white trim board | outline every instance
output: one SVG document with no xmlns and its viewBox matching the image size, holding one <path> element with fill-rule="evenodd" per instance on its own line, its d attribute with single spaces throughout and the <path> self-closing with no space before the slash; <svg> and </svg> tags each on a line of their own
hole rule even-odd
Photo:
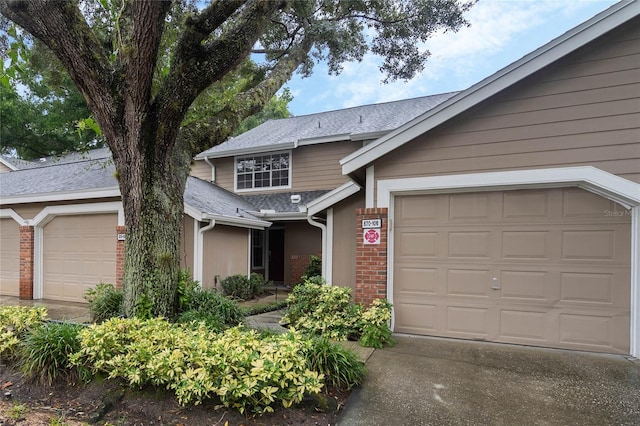
<svg viewBox="0 0 640 426">
<path fill-rule="evenodd" d="M 4 209 L 0 209 L 0 219 L 8 218 L 12 218 L 15 221 L 21 226 L 26 226 L 28 221 L 23 218 L 16 212 L 12 209 L 6 208 Z"/>
<path fill-rule="evenodd" d="M 525 189 L 571 187 L 578 187 L 619 203 L 631 209 L 631 242 L 630 355 L 640 358 L 640 184 L 628 180 L 593 167 L 592 166 L 549 169 L 525 170 L 497 172 L 381 180 L 377 182 L 377 207 L 388 207 L 389 223 L 387 277 L 387 297 L 393 304 L 393 275 L 394 231 L 391 225 L 394 219 L 393 198 L 398 195 L 417 194 L 430 194 Z M 392 330 L 394 326 L 394 318 L 392 317 Z"/>
</svg>

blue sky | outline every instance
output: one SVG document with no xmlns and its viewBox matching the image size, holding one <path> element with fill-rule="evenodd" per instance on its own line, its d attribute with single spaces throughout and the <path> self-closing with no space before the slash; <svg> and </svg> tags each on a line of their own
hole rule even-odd
<svg viewBox="0 0 640 426">
<path fill-rule="evenodd" d="M 368 56 L 360 63 L 345 64 L 343 73 L 338 76 L 328 76 L 325 65 L 317 65 L 311 78 L 294 77 L 287 86 L 291 89 L 294 99 L 288 106 L 293 115 L 301 115 L 367 104 L 376 103 L 465 89 L 518 59 L 616 3 L 612 0 L 480 0 L 466 15 L 472 27 L 462 29 L 457 33 L 440 34 L 430 40 L 427 45 L 432 55 L 423 72 L 409 82 L 400 81 L 383 85 L 375 56 Z"/>
</svg>

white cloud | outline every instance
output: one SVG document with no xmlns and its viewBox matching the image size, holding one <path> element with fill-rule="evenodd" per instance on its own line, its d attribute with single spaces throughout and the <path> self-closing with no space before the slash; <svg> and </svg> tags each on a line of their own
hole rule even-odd
<svg viewBox="0 0 640 426">
<path fill-rule="evenodd" d="M 472 25 L 455 33 L 440 33 L 431 38 L 426 45 L 432 55 L 422 73 L 409 82 L 396 82 L 385 85 L 381 84 L 382 76 L 379 70 L 380 59 L 367 54 L 361 63 L 344 63 L 344 71 L 337 77 L 326 76 L 326 67 L 318 66 L 312 78 L 303 80 L 296 79 L 292 82 L 304 98 L 295 98 L 291 105 L 293 112 L 299 114 L 342 108 L 359 105 L 414 97 L 466 88 L 521 57 L 610 5 L 614 1 L 608 0 L 593 1 L 577 0 L 518 0 L 514 1 L 500 0 L 485 0 L 477 3 L 466 16 Z"/>
</svg>

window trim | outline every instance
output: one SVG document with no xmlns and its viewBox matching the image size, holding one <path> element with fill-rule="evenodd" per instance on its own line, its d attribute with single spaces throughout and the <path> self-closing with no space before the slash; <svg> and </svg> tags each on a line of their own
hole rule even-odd
<svg viewBox="0 0 640 426">
<path fill-rule="evenodd" d="M 247 192 L 257 192 L 287 189 L 291 189 L 292 173 L 292 150 L 283 150 L 281 151 L 275 151 L 260 153 L 249 154 L 234 156 L 233 163 L 234 188 L 234 192 L 240 193 Z M 253 188 L 238 189 L 238 174 L 237 163 L 239 159 L 255 158 L 259 156 L 276 155 L 279 154 L 287 154 L 289 158 L 288 179 L 288 185 Z"/>
</svg>

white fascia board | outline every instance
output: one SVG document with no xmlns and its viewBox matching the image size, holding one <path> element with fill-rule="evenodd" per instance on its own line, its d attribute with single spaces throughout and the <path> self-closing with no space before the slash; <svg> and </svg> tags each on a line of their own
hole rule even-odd
<svg viewBox="0 0 640 426">
<path fill-rule="evenodd" d="M 76 204 L 52 206 L 46 207 L 31 220 L 28 221 L 28 224 L 39 227 L 43 227 L 55 217 L 58 216 L 112 213 L 118 213 L 118 225 L 120 226 L 124 225 L 124 216 L 122 203 L 118 200 L 113 202 L 92 203 L 82 204 Z"/>
<path fill-rule="evenodd" d="M 204 152 L 193 158 L 196 160 L 202 160 L 206 158 L 211 159 L 238 156 L 249 155 L 253 154 L 271 152 L 291 149 L 295 147 L 295 142 L 291 141 L 282 143 L 269 145 L 260 146 L 226 150 L 209 153 Z"/>
<path fill-rule="evenodd" d="M 469 88 L 465 90 L 387 135 L 340 160 L 343 175 L 350 174 L 410 141 L 516 83 L 583 46 L 616 27 L 621 25 L 640 14 L 640 1 L 622 1 L 529 54 Z"/>
<path fill-rule="evenodd" d="M 346 133 L 344 134 L 340 134 L 330 135 L 319 137 L 310 138 L 302 139 L 297 140 L 296 146 L 300 146 L 320 144 L 325 143 L 343 141 L 347 141 L 351 140 L 351 133 Z"/>
<path fill-rule="evenodd" d="M 253 219 L 234 217 L 221 215 L 211 214 L 205 214 L 203 219 L 210 219 L 215 220 L 216 225 L 225 225 L 244 228 L 259 229 L 263 229 L 267 228 L 271 226 L 271 222 L 257 219 Z"/>
<path fill-rule="evenodd" d="M 389 207 L 392 194 L 397 195 L 421 192 L 426 193 L 443 193 L 477 191 L 489 191 L 514 189 L 564 187 L 571 186 L 576 186 L 615 201 L 627 207 L 640 205 L 640 184 L 628 180 L 601 170 L 591 166 L 575 167 L 479 173 L 381 180 L 377 181 L 377 207 Z"/>
<path fill-rule="evenodd" d="M 353 141 L 361 141 L 372 140 L 380 138 L 384 136 L 389 133 L 390 133 L 390 130 L 386 130 L 384 131 L 380 131 L 364 133 L 356 134 L 352 134 L 350 139 Z"/>
<path fill-rule="evenodd" d="M 25 226 L 29 223 L 16 212 L 12 209 L 4 208 L 6 209 L 0 209 L 0 219 L 7 218 L 11 218 L 15 221 L 21 226 Z"/>
<path fill-rule="evenodd" d="M 205 217 L 204 213 L 200 211 L 194 207 L 186 203 L 184 203 L 184 214 L 186 214 L 197 221 L 203 221 Z"/>
<path fill-rule="evenodd" d="M 16 166 L 2 158 L 1 156 L 0 158 L 0 163 L 4 165 L 13 171 L 19 170 L 18 169 Z"/>
<path fill-rule="evenodd" d="M 362 188 L 354 182 L 350 181 L 312 201 L 307 204 L 307 215 L 312 216 L 331 207 L 341 201 L 358 192 Z"/>
<path fill-rule="evenodd" d="M 291 221 L 306 220 L 307 216 L 306 212 L 248 212 L 255 216 L 260 217 L 266 220 L 272 221 Z"/>
<path fill-rule="evenodd" d="M 121 195 L 118 187 L 114 187 L 110 188 L 107 188 L 92 190 L 70 191 L 27 195 L 21 195 L 17 196 L 0 198 L 0 205 L 36 203 L 39 202 L 64 201 L 72 201 L 84 199 L 91 199 L 117 197 Z"/>
</svg>

